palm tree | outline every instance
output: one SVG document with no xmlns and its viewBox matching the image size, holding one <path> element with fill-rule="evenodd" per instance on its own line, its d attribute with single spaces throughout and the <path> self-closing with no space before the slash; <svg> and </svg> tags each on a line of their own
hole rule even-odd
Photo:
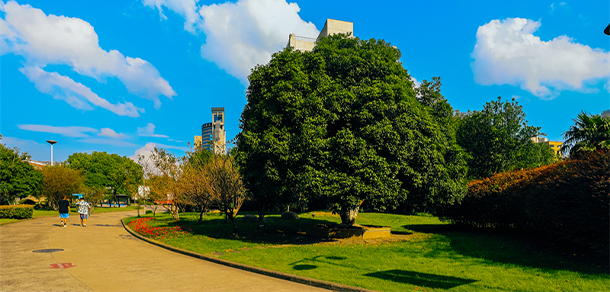
<svg viewBox="0 0 610 292">
<path fill-rule="evenodd" d="M 569 130 L 563 133 L 565 140 L 561 150 L 564 155 L 569 153 L 571 158 L 577 157 L 585 153 L 603 149 L 610 149 L 610 118 L 599 115 L 594 115 L 590 116 L 582 111 L 574 120 L 575 124 L 571 126 Z"/>
</svg>

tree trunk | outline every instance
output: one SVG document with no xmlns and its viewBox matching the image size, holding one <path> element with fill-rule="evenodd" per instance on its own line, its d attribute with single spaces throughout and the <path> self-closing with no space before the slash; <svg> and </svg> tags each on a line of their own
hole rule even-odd
<svg viewBox="0 0 610 292">
<path fill-rule="evenodd" d="M 239 233 L 238 232 L 238 228 L 235 222 L 235 219 L 233 215 L 232 216 L 233 210 L 229 210 L 230 212 L 231 213 L 227 212 L 226 215 L 230 217 L 230 220 L 232 224 L 234 229 L 233 232 L 235 234 Z"/>
<path fill-rule="evenodd" d="M 342 223 L 342 225 L 352 226 L 355 224 L 359 209 L 359 206 L 352 209 L 347 207 L 342 207 L 342 208 L 339 213 Z"/>
<path fill-rule="evenodd" d="M 258 212 L 258 224 L 257 229 L 259 229 L 264 226 L 264 225 L 263 221 L 264 223 L 265 208 L 263 204 L 259 209 Z"/>
<path fill-rule="evenodd" d="M 203 219 L 204 213 L 206 209 L 205 207 L 201 207 L 200 212 L 200 217 L 199 215 L 198 223 L 201 223 Z"/>
</svg>

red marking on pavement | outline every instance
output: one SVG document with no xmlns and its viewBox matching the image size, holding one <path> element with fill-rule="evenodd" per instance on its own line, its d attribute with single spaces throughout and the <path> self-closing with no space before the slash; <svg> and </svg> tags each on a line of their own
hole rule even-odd
<svg viewBox="0 0 610 292">
<path fill-rule="evenodd" d="M 71 263 L 61 263 L 59 264 L 50 264 L 51 267 L 49 268 L 58 269 L 64 269 L 78 266 Z"/>
</svg>

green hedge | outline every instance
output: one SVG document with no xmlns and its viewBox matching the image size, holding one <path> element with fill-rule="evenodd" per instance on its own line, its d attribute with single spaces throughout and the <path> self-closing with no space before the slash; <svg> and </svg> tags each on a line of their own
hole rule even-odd
<svg viewBox="0 0 610 292">
<path fill-rule="evenodd" d="M 517 228 L 534 231 L 543 234 L 553 241 L 573 244 L 599 251 L 608 250 L 610 241 L 609 202 L 610 176 L 607 172 L 610 168 L 610 152 L 606 151 L 592 154 L 577 160 L 573 159 L 538 168 L 497 174 L 487 179 L 472 182 L 464 199 L 458 204 L 444 208 L 440 215 L 457 224 L 475 227 L 494 227 Z"/>
<path fill-rule="evenodd" d="M 34 209 L 33 210 L 34 205 L 6 205 L 4 206 L 0 206 L 0 218 L 6 218 L 21 219 L 32 218 Z"/>
</svg>

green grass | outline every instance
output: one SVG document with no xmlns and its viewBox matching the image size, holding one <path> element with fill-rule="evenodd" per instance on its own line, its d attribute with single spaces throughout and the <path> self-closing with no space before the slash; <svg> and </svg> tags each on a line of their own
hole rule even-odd
<svg viewBox="0 0 610 292">
<path fill-rule="evenodd" d="M 216 252 L 223 253 L 221 258 L 260 267 L 328 281 L 382 291 L 427 291 L 610 291 L 610 279 L 607 265 L 597 266 L 575 260 L 569 256 L 562 256 L 535 246 L 525 239 L 507 234 L 487 232 L 459 231 L 429 215 L 411 216 L 370 213 L 359 213 L 358 224 L 391 226 L 393 232 L 409 234 L 406 240 L 392 243 L 352 244 L 334 244 L 315 240 L 304 236 L 303 232 L 307 226 L 322 223 L 336 223 L 340 221 L 338 217 L 328 213 L 315 212 L 315 219 L 311 218 L 311 213 L 301 214 L 301 219 L 296 221 L 283 221 L 277 215 L 271 216 L 262 230 L 256 231 L 256 223 L 239 223 L 240 233 L 234 237 L 230 224 L 225 224 L 220 214 L 209 214 L 201 225 L 196 223 L 197 213 L 181 214 L 181 221 L 175 223 L 167 213 L 157 215 L 150 225 L 192 227 L 193 234 L 160 240 L 167 244 L 205 254 Z M 127 218 L 127 223 L 136 218 Z M 229 250 L 238 251 L 232 254 Z"/>
<path fill-rule="evenodd" d="M 0 218 L 0 225 L 10 224 L 11 223 L 19 221 L 19 219 L 4 218 Z"/>
</svg>

